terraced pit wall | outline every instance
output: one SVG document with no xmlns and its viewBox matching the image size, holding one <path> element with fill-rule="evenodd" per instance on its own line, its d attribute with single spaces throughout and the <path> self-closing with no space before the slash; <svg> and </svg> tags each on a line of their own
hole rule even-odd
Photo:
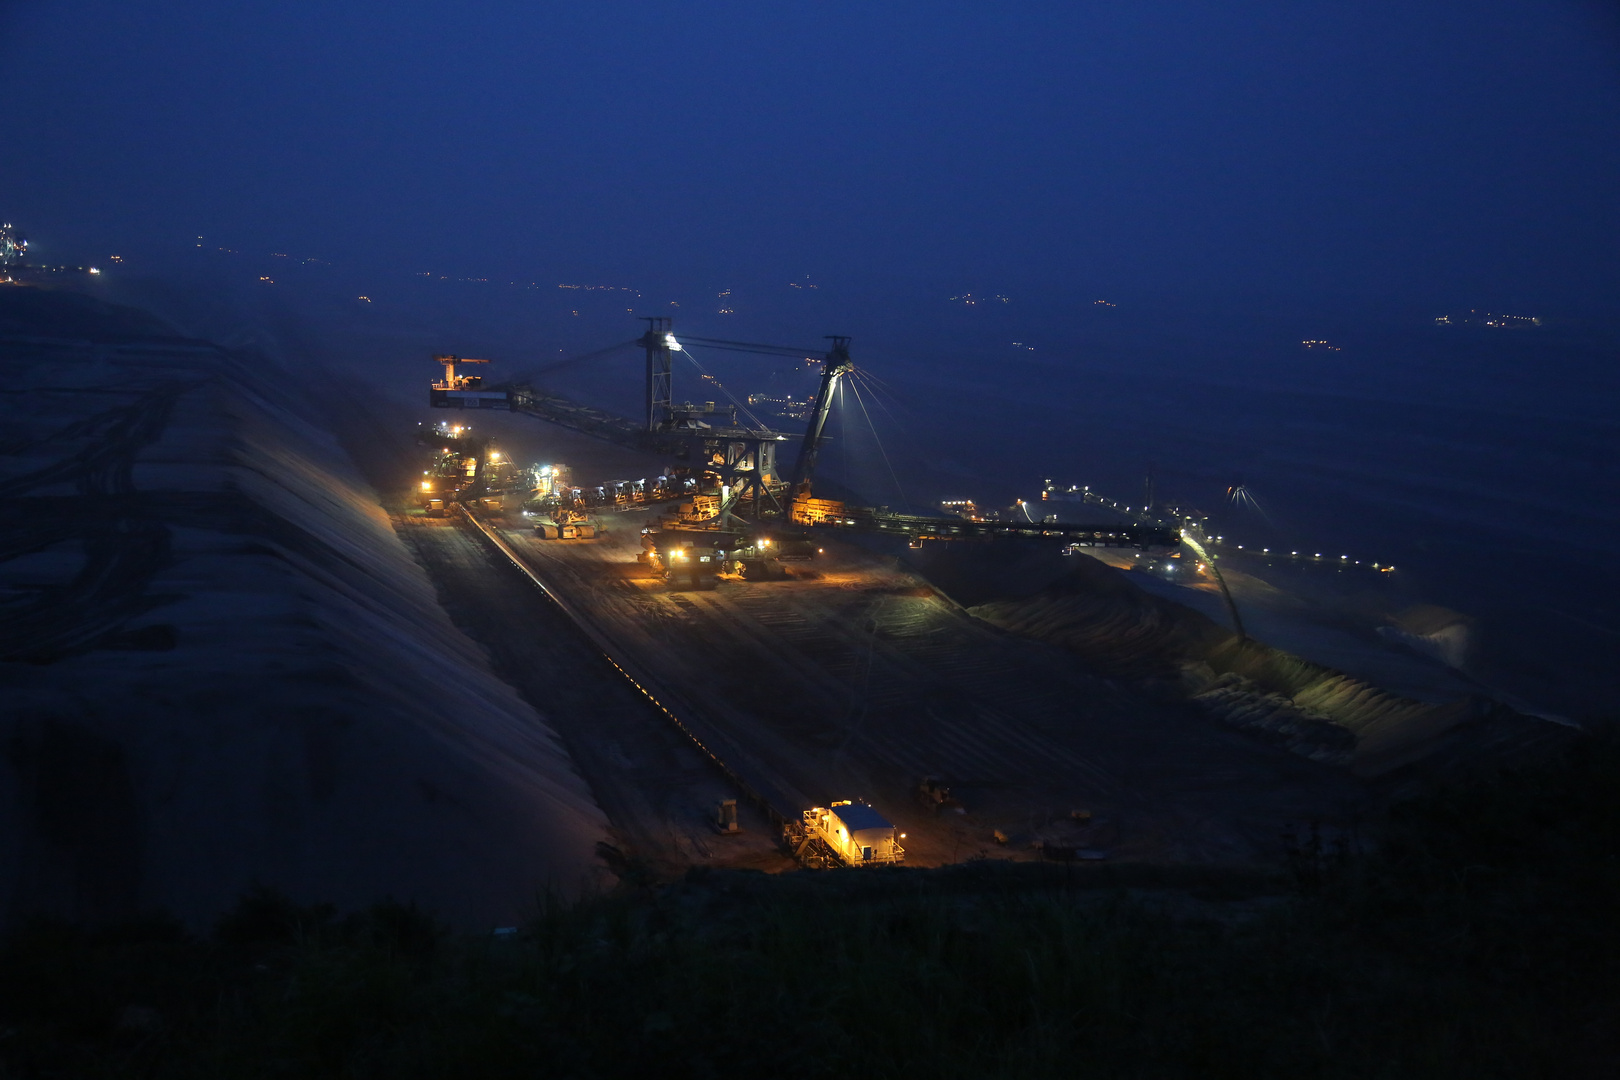
<svg viewBox="0 0 1620 1080">
<path fill-rule="evenodd" d="M 546 721 L 490 672 L 485 653 L 453 626 L 370 490 L 273 358 L 188 339 L 138 311 L 33 288 L 0 288 L 0 495 L 0 863 L 0 920 L 12 923 L 38 913 L 96 921 L 162 908 L 204 925 L 256 882 L 301 899 L 357 907 L 386 896 L 417 901 L 468 926 L 513 923 L 547 890 L 573 895 L 602 883 L 594 852 L 608 825 Z"/>
<path fill-rule="evenodd" d="M 1544 754 L 1567 741 L 1573 731 L 1519 713 L 1484 696 L 1465 696 L 1443 703 L 1420 701 L 1382 690 L 1369 682 L 1231 632 L 1195 610 L 1138 589 L 1123 573 L 1083 555 L 1065 559 L 1063 572 L 1037 571 L 1040 553 L 1012 551 L 1007 545 L 961 545 L 933 550 L 919 568 L 974 616 L 1007 631 L 1053 644 L 1072 652 L 1095 672 L 1154 690 L 1160 696 L 1187 700 L 1222 721 L 1307 758 L 1345 767 L 1364 777 L 1381 777 L 1420 763 L 1439 768 Z"/>
</svg>

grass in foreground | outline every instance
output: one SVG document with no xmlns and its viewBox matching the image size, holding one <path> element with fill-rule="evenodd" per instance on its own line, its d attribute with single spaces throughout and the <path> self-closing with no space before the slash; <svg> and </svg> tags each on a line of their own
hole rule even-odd
<svg viewBox="0 0 1620 1080">
<path fill-rule="evenodd" d="M 551 905 L 512 937 L 457 938 L 419 909 L 388 902 L 345 918 L 261 891 L 245 898 L 208 939 L 190 936 L 163 918 L 95 931 L 39 923 L 13 934 L 0 955 L 0 1077 L 843 1077 L 1257 1077 L 1607 1076 L 1620 1055 L 1620 937 L 1615 932 L 1620 886 L 1620 757 L 1613 746 L 1586 746 L 1554 765 L 1426 797 L 1396 808 L 1372 857 L 1294 848 L 1291 879 L 1268 897 L 1249 879 L 1159 877 L 984 865 L 943 872 L 764 876 L 721 873 L 570 905 Z"/>
</svg>

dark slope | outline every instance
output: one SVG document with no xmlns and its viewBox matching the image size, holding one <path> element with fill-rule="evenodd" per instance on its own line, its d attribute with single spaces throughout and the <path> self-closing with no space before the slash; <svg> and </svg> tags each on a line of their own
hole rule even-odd
<svg viewBox="0 0 1620 1080">
<path fill-rule="evenodd" d="M 1362 776 L 1378 776 L 1431 757 L 1438 765 L 1517 753 L 1564 742 L 1569 730 L 1524 716 L 1483 697 L 1464 697 L 1442 705 L 1405 698 L 1344 673 L 1233 633 L 1196 611 L 1138 588 L 1125 574 L 1085 556 L 1063 558 L 1050 551 L 997 545 L 938 545 L 914 560 L 932 581 L 982 619 L 1008 631 L 1060 646 L 1079 656 L 1095 672 L 1150 687 L 1165 695 L 1192 700 L 1222 721 L 1315 760 L 1347 766 Z"/>
<path fill-rule="evenodd" d="M 163 907 L 193 921 L 210 919 L 256 880 L 308 899 L 362 905 L 386 894 L 418 900 L 473 925 L 516 919 L 546 887 L 575 892 L 597 873 L 593 852 L 606 824 L 546 723 L 490 672 L 484 653 L 451 625 L 429 583 L 342 452 L 268 357 L 186 339 L 142 313 L 64 294 L 0 288 L 0 486 L 8 509 L 0 523 L 0 909 L 12 921 L 37 912 L 97 920 Z"/>
</svg>

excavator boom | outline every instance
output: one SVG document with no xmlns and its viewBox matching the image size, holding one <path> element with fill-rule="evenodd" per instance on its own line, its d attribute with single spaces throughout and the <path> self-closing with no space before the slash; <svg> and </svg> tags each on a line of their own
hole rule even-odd
<svg viewBox="0 0 1620 1080">
<path fill-rule="evenodd" d="M 833 346 L 825 356 L 818 393 L 811 411 L 794 470 L 790 492 L 790 500 L 808 498 L 824 433 L 824 429 L 840 379 L 854 369 L 847 349 L 850 339 L 846 336 L 832 336 Z"/>
</svg>

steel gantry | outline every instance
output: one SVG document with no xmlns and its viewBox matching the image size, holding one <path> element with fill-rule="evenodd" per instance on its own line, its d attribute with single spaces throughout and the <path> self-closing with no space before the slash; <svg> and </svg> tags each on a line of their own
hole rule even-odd
<svg viewBox="0 0 1620 1080">
<path fill-rule="evenodd" d="M 634 421 L 578 402 L 524 380 L 485 388 L 479 379 L 455 376 L 450 357 L 436 358 L 446 365 L 446 379 L 432 388 L 431 403 L 437 407 L 507 408 L 632 449 L 669 456 L 703 477 L 703 485 L 720 494 L 721 522 L 735 514 L 756 521 L 903 535 L 915 541 L 1004 537 L 1043 538 L 1087 546 L 1172 547 L 1181 540 L 1177 530 L 1153 525 L 1066 525 L 1001 522 L 967 523 L 960 519 L 893 513 L 813 498 L 811 492 L 827 423 L 841 380 L 855 370 L 848 336 L 830 334 L 826 351 L 722 339 L 687 337 L 684 342 L 712 349 L 821 362 L 820 383 L 789 479 L 780 475 L 778 451 L 792 436 L 769 429 L 739 407 L 675 402 L 673 355 L 686 350 L 669 317 L 645 317 L 646 329 L 639 338 L 541 367 L 531 379 L 564 366 L 602 357 L 627 345 L 638 345 L 645 353 L 645 394 L 643 418 Z"/>
<path fill-rule="evenodd" d="M 665 317 L 650 317 L 645 319 L 649 328 L 639 341 L 646 353 L 646 431 L 653 432 L 659 430 L 661 424 L 667 423 L 673 411 L 673 352 L 680 348 L 672 332 L 672 319 Z"/>
</svg>

